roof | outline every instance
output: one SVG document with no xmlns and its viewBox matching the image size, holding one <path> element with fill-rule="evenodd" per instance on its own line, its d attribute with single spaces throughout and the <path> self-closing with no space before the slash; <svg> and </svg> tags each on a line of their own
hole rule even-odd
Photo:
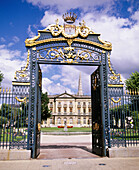
<svg viewBox="0 0 139 170">
<path fill-rule="evenodd" d="M 48 95 L 48 98 L 51 99 L 64 98 L 64 99 L 67 98 L 82 99 L 89 99 L 92 97 L 88 95 L 80 95 L 70 94 L 66 92 L 65 92 L 57 95 Z"/>
</svg>

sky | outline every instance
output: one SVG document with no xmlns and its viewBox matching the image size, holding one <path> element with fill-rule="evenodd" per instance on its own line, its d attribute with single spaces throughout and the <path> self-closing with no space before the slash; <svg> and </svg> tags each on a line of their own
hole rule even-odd
<svg viewBox="0 0 139 170">
<path fill-rule="evenodd" d="M 91 28 L 95 32 L 101 34 L 101 39 L 112 43 L 111 61 L 116 71 L 122 75 L 123 82 L 129 77 L 132 72 L 139 71 L 139 0 L 0 0 L 0 63 L 0 70 L 4 75 L 4 79 L 1 86 L 4 87 L 10 87 L 13 80 L 15 71 L 26 65 L 27 57 L 27 51 L 25 45 L 25 39 L 33 37 L 38 34 L 38 30 L 41 30 L 45 28 L 50 24 L 55 24 L 55 21 L 58 17 L 61 25 L 63 23 L 62 15 L 67 12 L 73 12 L 77 14 L 76 24 L 84 20 L 87 26 Z M 43 92 L 48 92 L 48 94 L 57 94 L 66 92 L 73 94 L 77 93 L 78 89 L 78 80 L 81 71 L 83 91 L 84 94 L 90 94 L 90 75 L 97 67 L 69 66 L 65 65 L 61 66 L 51 65 L 41 65 L 43 76 L 42 82 Z"/>
</svg>

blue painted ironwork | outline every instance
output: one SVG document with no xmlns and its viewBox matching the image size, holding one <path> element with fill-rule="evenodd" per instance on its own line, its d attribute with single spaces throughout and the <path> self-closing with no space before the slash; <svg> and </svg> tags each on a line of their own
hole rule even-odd
<svg viewBox="0 0 139 170">
<path fill-rule="evenodd" d="M 29 102 L 30 100 L 29 107 L 29 117 L 28 115 L 29 120 L 28 129 L 29 129 L 28 138 L 28 150 L 29 148 L 32 152 L 32 157 L 35 158 L 39 155 L 40 141 L 40 132 L 38 129 L 38 124 L 42 123 L 41 122 L 41 71 L 38 64 L 37 65 L 36 58 L 37 54 L 35 49 L 32 49 L 31 51 L 31 55 L 30 72 L 30 89 Z"/>
</svg>

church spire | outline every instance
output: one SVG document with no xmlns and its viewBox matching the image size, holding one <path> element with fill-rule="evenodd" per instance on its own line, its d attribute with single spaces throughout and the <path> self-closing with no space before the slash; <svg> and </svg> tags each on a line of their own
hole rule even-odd
<svg viewBox="0 0 139 170">
<path fill-rule="evenodd" d="M 83 95 L 82 87 L 81 74 L 80 72 L 79 78 L 78 87 L 78 91 L 77 95 Z"/>
</svg>

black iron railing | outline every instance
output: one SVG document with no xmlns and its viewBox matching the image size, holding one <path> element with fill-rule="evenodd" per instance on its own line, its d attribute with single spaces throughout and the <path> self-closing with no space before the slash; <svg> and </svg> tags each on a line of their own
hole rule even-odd
<svg viewBox="0 0 139 170">
<path fill-rule="evenodd" d="M 7 149 L 9 149 L 18 148 L 16 149 L 25 148 L 23 149 L 27 148 L 27 143 L 28 125 L 28 96 L 18 96 L 18 94 L 16 93 L 11 92 L 11 90 L 9 89 L 0 89 L 0 148 Z"/>
<path fill-rule="evenodd" d="M 135 146 L 139 145 L 139 97 L 138 93 L 134 94 L 128 93 L 126 91 L 125 95 L 124 95 L 120 97 L 110 97 L 109 100 L 109 104 L 110 122 L 110 126 L 111 142 L 111 146 L 117 146 L 117 147 L 121 146 L 125 147 L 130 146 Z"/>
</svg>

